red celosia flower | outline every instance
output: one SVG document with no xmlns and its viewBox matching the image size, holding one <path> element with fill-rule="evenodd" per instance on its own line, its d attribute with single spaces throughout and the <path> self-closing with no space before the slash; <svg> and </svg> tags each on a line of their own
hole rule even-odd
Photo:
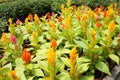
<svg viewBox="0 0 120 80">
<path fill-rule="evenodd" d="M 99 20 L 96 24 L 96 27 L 99 28 L 100 28 L 101 24 Z"/>
<path fill-rule="evenodd" d="M 33 19 L 33 15 L 31 14 L 29 14 L 28 17 L 29 20 L 32 20 Z"/>
<path fill-rule="evenodd" d="M 47 16 L 49 22 L 51 18 L 51 13 L 49 12 L 46 14 Z"/>
<path fill-rule="evenodd" d="M 31 59 L 31 55 L 30 52 L 28 52 L 25 48 L 22 55 L 23 62 L 24 60 L 26 65 L 27 64 L 28 64 Z"/>
<path fill-rule="evenodd" d="M 98 11 L 95 13 L 99 16 L 100 16 L 100 12 Z"/>
<path fill-rule="evenodd" d="M 15 44 L 16 42 L 16 37 L 15 36 L 11 34 L 10 36 L 10 40 L 12 44 Z"/>
<path fill-rule="evenodd" d="M 18 19 L 17 18 L 16 25 L 20 25 L 21 21 Z"/>
<path fill-rule="evenodd" d="M 104 6 L 100 5 L 100 9 L 103 9 L 103 7 Z"/>
<path fill-rule="evenodd" d="M 62 16 L 61 14 L 58 18 L 58 21 L 61 22 L 62 22 Z"/>
<path fill-rule="evenodd" d="M 56 40 L 53 39 L 51 43 L 51 46 L 54 48 L 56 48 L 57 44 Z"/>
<path fill-rule="evenodd" d="M 104 11 L 104 17 L 108 16 L 107 15 L 107 11 L 105 9 Z"/>
<path fill-rule="evenodd" d="M 75 11 L 76 9 L 76 5 L 74 5 L 72 11 Z"/>
<path fill-rule="evenodd" d="M 96 6 L 95 11 L 98 11 L 99 8 L 97 7 Z"/>
</svg>

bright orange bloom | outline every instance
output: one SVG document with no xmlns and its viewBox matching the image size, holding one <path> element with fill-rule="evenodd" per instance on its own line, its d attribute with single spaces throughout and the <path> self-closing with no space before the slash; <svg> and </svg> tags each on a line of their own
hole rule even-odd
<svg viewBox="0 0 120 80">
<path fill-rule="evenodd" d="M 74 65 L 76 61 L 77 53 L 76 55 L 77 50 L 76 52 L 76 46 L 74 46 L 70 52 L 70 61 L 71 67 L 74 67 Z"/>
<path fill-rule="evenodd" d="M 57 44 L 56 40 L 53 39 L 51 43 L 51 46 L 54 48 L 56 48 Z"/>
<path fill-rule="evenodd" d="M 33 19 L 33 15 L 31 14 L 29 14 L 28 17 L 29 20 L 32 20 Z"/>
<path fill-rule="evenodd" d="M 112 32 L 115 28 L 115 22 L 113 21 L 111 21 L 108 27 L 109 32 Z"/>
<path fill-rule="evenodd" d="M 11 70 L 9 73 L 12 79 L 14 80 L 18 80 L 18 77 L 16 75 L 14 70 Z"/>
<path fill-rule="evenodd" d="M 26 65 L 27 64 L 28 64 L 31 59 L 31 55 L 30 52 L 28 52 L 25 48 L 22 55 L 23 62 L 24 60 Z"/>
<path fill-rule="evenodd" d="M 107 15 L 107 11 L 105 9 L 104 11 L 104 17 L 108 16 Z"/>
<path fill-rule="evenodd" d="M 99 16 L 100 16 L 100 12 L 98 11 L 95 13 Z"/>
<path fill-rule="evenodd" d="M 62 16 L 61 14 L 58 18 L 58 21 L 61 22 L 62 22 Z"/>
<path fill-rule="evenodd" d="M 104 6 L 100 5 L 100 9 L 103 9 L 103 7 Z"/>
<path fill-rule="evenodd" d="M 36 24 L 39 24 L 39 18 L 37 14 L 34 15 L 34 20 Z"/>
<path fill-rule="evenodd" d="M 100 28 L 101 24 L 99 20 L 96 24 L 96 27 L 99 28 Z"/>
<path fill-rule="evenodd" d="M 48 63 L 49 65 L 54 66 L 54 62 L 55 62 L 56 55 L 53 49 L 54 48 L 50 48 L 48 52 L 48 57 L 47 55 Z"/>
<path fill-rule="evenodd" d="M 76 9 L 76 5 L 74 5 L 72 11 L 75 11 Z"/>
<path fill-rule="evenodd" d="M 6 33 L 3 32 L 2 35 L 1 40 L 6 43 L 8 42 L 8 38 L 6 34 Z"/>
<path fill-rule="evenodd" d="M 100 9 L 97 7 L 96 6 L 95 11 L 98 11 Z"/>
</svg>

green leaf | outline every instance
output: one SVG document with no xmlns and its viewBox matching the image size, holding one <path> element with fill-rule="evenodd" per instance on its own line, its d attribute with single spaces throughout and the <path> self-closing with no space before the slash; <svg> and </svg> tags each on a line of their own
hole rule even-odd
<svg viewBox="0 0 120 80">
<path fill-rule="evenodd" d="M 44 77 L 43 71 L 39 69 L 35 69 L 35 76 L 39 76 Z"/>
<path fill-rule="evenodd" d="M 109 54 L 110 59 L 112 59 L 114 61 L 119 65 L 119 57 L 117 55 L 113 54 Z"/>
<path fill-rule="evenodd" d="M 84 76 L 80 77 L 80 79 L 78 80 L 94 80 L 94 76 Z"/>
<path fill-rule="evenodd" d="M 61 59 L 64 63 L 66 65 L 69 67 L 70 67 L 70 62 L 68 58 L 62 58 L 61 56 Z"/>
<path fill-rule="evenodd" d="M 91 63 L 82 63 L 84 64 L 80 64 L 77 69 L 77 73 L 82 73 L 86 72 L 89 68 L 89 64 Z"/>
<path fill-rule="evenodd" d="M 78 47 L 80 47 L 84 49 L 88 49 L 88 45 L 83 41 L 75 41 L 75 43 L 76 43 Z"/>
<path fill-rule="evenodd" d="M 0 70 L 0 75 L 4 75 L 8 73 L 10 70 L 10 68 L 3 68 L 1 69 Z"/>
<path fill-rule="evenodd" d="M 71 80 L 69 73 L 66 72 L 62 72 L 56 76 L 56 79 L 61 80 Z"/>
<path fill-rule="evenodd" d="M 83 57 L 81 57 L 77 59 L 77 63 L 81 64 L 82 63 L 90 62 L 91 60 L 89 58 Z"/>
<path fill-rule="evenodd" d="M 95 66 L 98 70 L 103 72 L 109 75 L 111 75 L 111 72 L 110 74 L 109 69 L 107 65 L 103 62 L 98 62 Z"/>
</svg>

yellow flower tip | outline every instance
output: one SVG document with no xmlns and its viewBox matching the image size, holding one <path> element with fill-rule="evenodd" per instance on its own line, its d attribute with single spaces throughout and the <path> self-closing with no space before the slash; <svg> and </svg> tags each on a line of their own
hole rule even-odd
<svg viewBox="0 0 120 80">
<path fill-rule="evenodd" d="M 28 18 L 26 18 L 25 21 L 25 25 L 28 25 Z"/>
<path fill-rule="evenodd" d="M 82 21 L 85 22 L 86 20 L 86 15 L 84 14 L 82 14 Z"/>
<path fill-rule="evenodd" d="M 77 54 L 76 55 L 77 50 L 76 49 L 76 45 L 75 45 L 70 52 L 70 63 L 73 68 L 74 65 L 76 60 Z"/>
<path fill-rule="evenodd" d="M 8 21 L 11 25 L 12 23 L 12 19 L 10 17 Z"/>
<path fill-rule="evenodd" d="M 6 34 L 6 33 L 3 32 L 2 35 L 1 40 L 6 43 L 8 42 L 8 38 Z"/>
<path fill-rule="evenodd" d="M 63 12 L 64 8 L 64 4 L 61 5 L 61 9 Z"/>
<path fill-rule="evenodd" d="M 115 24 L 114 20 L 112 21 L 111 21 L 108 27 L 108 29 L 110 32 L 114 30 L 115 28 Z"/>
<path fill-rule="evenodd" d="M 82 11 L 85 7 L 84 4 L 83 6 L 82 4 Z"/>
<path fill-rule="evenodd" d="M 34 30 L 32 33 L 32 37 L 35 38 L 37 37 L 37 34 Z"/>
<path fill-rule="evenodd" d="M 54 60 L 55 62 L 56 55 L 53 49 L 54 48 L 50 48 L 48 52 L 48 57 L 47 55 L 48 63 L 49 65 L 53 66 L 54 64 Z"/>
<path fill-rule="evenodd" d="M 68 0 L 67 5 L 69 8 L 71 4 L 70 0 Z"/>
<path fill-rule="evenodd" d="M 66 18 L 64 22 L 65 27 L 69 29 L 70 27 L 70 19 L 68 18 Z"/>
<path fill-rule="evenodd" d="M 34 18 L 35 23 L 39 24 L 39 18 L 37 14 L 36 15 L 35 13 Z"/>
<path fill-rule="evenodd" d="M 96 33 L 94 29 L 91 29 L 90 33 L 93 37 Z"/>
</svg>

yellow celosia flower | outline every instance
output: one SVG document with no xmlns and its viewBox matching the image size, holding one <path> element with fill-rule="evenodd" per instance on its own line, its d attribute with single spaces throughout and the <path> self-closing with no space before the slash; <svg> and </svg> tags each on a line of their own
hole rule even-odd
<svg viewBox="0 0 120 80">
<path fill-rule="evenodd" d="M 85 7 L 84 4 L 83 6 L 82 4 L 82 11 Z"/>
<path fill-rule="evenodd" d="M 69 29 L 70 27 L 70 21 L 67 17 L 67 19 L 65 19 L 64 23 L 65 27 Z"/>
<path fill-rule="evenodd" d="M 50 48 L 48 52 L 48 57 L 47 55 L 48 63 L 49 65 L 54 66 L 54 62 L 55 62 L 56 55 L 53 49 L 54 48 Z"/>
<path fill-rule="evenodd" d="M 39 18 L 37 14 L 34 15 L 34 20 L 36 24 L 39 24 Z"/>
<path fill-rule="evenodd" d="M 70 7 L 71 3 L 70 0 L 68 0 L 67 5 L 67 7 Z"/>
<path fill-rule="evenodd" d="M 52 21 L 50 21 L 49 24 L 52 30 L 54 31 L 55 23 Z"/>
<path fill-rule="evenodd" d="M 11 25 L 12 23 L 12 19 L 10 17 L 8 21 Z"/>
<path fill-rule="evenodd" d="M 114 21 L 115 20 L 111 21 L 108 27 L 109 32 L 112 32 L 115 28 L 115 22 Z"/>
<path fill-rule="evenodd" d="M 114 8 L 116 11 L 117 7 L 117 3 L 114 4 Z"/>
<path fill-rule="evenodd" d="M 78 7 L 77 12 L 77 17 L 80 21 L 80 9 Z"/>
<path fill-rule="evenodd" d="M 34 30 L 32 33 L 32 37 L 35 38 L 37 37 L 37 34 Z"/>
<path fill-rule="evenodd" d="M 108 9 L 112 9 L 113 7 L 113 5 L 111 3 L 108 7 Z"/>
<path fill-rule="evenodd" d="M 93 41 L 94 39 L 95 41 L 95 35 L 96 33 L 94 29 L 91 29 L 90 33 Z"/>
<path fill-rule="evenodd" d="M 94 10 L 93 12 L 90 8 L 90 10 L 88 10 L 88 14 L 90 19 L 93 20 L 94 18 Z"/>
<path fill-rule="evenodd" d="M 85 22 L 86 22 L 86 15 L 84 14 L 82 14 L 82 21 Z"/>
<path fill-rule="evenodd" d="M 8 38 L 6 34 L 6 33 L 3 32 L 2 35 L 1 40 L 6 43 L 8 42 Z"/>
<path fill-rule="evenodd" d="M 25 21 L 25 25 L 28 25 L 28 18 L 26 18 Z"/>
<path fill-rule="evenodd" d="M 108 9 L 107 14 L 110 18 L 114 18 L 114 10 L 112 9 Z"/>
<path fill-rule="evenodd" d="M 74 46 L 70 52 L 70 63 L 73 68 L 76 60 L 77 54 L 76 55 L 77 49 L 76 51 L 76 46 Z"/>
<path fill-rule="evenodd" d="M 64 4 L 62 4 L 61 7 L 61 11 L 65 10 L 64 9 Z"/>
</svg>

